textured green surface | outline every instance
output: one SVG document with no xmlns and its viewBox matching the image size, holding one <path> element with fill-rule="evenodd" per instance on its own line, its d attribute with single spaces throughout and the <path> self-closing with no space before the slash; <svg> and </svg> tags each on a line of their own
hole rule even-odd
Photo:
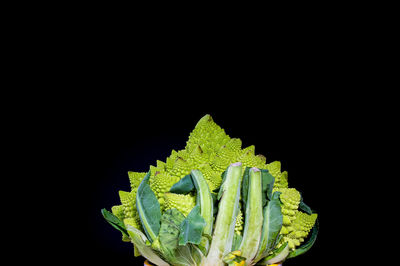
<svg viewBox="0 0 400 266">
<path fill-rule="evenodd" d="M 208 114 L 200 119 L 189 136 L 185 147 L 180 150 L 172 150 L 170 155 L 164 161 L 158 160 L 149 167 L 149 172 L 137 172 L 129 171 L 128 174 L 131 191 L 119 191 L 121 204 L 111 207 L 112 213 L 123 225 L 144 232 L 154 248 L 161 249 L 159 235 L 161 214 L 174 208 L 186 218 L 196 205 L 208 204 L 212 201 L 212 211 L 208 208 L 200 209 L 201 216 L 205 219 L 207 225 L 204 229 L 205 235 L 211 234 L 213 226 L 217 224 L 216 220 L 222 199 L 227 196 L 223 196 L 230 187 L 223 184 L 223 174 L 232 163 L 241 162 L 241 170 L 239 181 L 243 184 L 231 200 L 235 202 L 232 211 L 232 216 L 224 220 L 229 226 L 224 249 L 220 257 L 230 252 L 229 247 L 239 245 L 244 234 L 246 215 L 246 204 L 249 196 L 243 191 L 248 191 L 250 185 L 248 171 L 252 166 L 262 170 L 262 181 L 260 187 L 262 191 L 262 207 L 265 208 L 271 200 L 271 193 L 280 192 L 279 200 L 274 202 L 275 206 L 279 203 L 282 216 L 282 226 L 275 244 L 277 248 L 282 248 L 287 242 L 287 248 L 292 256 L 305 252 L 315 241 L 315 226 L 317 215 L 302 200 L 300 193 L 295 189 L 288 186 L 288 173 L 281 170 L 281 163 L 277 161 L 267 163 L 266 157 L 256 154 L 254 144 L 243 148 L 241 139 L 229 137 L 223 129 L 218 126 Z M 193 263 L 200 257 L 198 248 L 188 242 L 186 247 L 180 247 L 181 254 L 193 253 L 189 263 Z M 199 187 L 195 189 L 190 174 L 193 169 L 202 176 L 201 188 L 207 187 L 210 193 L 199 193 Z M 132 241 L 132 236 L 123 233 L 123 241 Z M 208 245 L 200 245 L 203 251 L 207 250 Z M 307 238 L 312 229 L 313 233 L 311 239 Z M 261 218 L 267 215 L 264 209 Z M 210 236 L 202 236 L 204 241 Z M 134 254 L 139 254 L 137 246 Z M 123 228 L 118 226 L 111 224 L 118 229 Z M 185 260 L 185 254 L 180 259 Z"/>
<path fill-rule="evenodd" d="M 231 163 L 241 161 L 243 165 L 243 172 L 246 166 L 251 167 L 257 167 L 261 169 L 274 168 L 272 175 L 276 178 L 278 175 L 276 187 L 287 187 L 287 176 L 280 172 L 280 163 L 276 162 L 266 165 L 266 158 L 262 155 L 255 155 L 255 146 L 252 145 L 242 149 L 242 141 L 237 138 L 231 138 L 226 134 L 224 129 L 220 128 L 213 120 L 210 115 L 206 115 L 199 120 L 194 129 L 190 134 L 185 147 L 181 150 L 172 150 L 171 154 L 163 161 L 157 160 L 155 165 L 151 165 L 149 169 L 151 173 L 149 181 L 150 187 L 155 194 L 160 204 L 161 210 L 166 209 L 164 194 L 169 192 L 172 186 L 195 169 L 200 170 L 209 187 L 210 191 L 213 191 L 221 185 L 222 180 L 221 175 Z M 146 174 L 145 172 L 137 172 L 129 171 L 128 173 L 131 189 L 130 194 L 122 195 L 121 202 L 124 207 L 125 217 L 120 218 L 138 218 L 137 210 L 134 201 L 140 183 Z M 127 196 L 132 200 L 126 201 Z M 282 184 L 278 183 L 283 180 Z"/>
<path fill-rule="evenodd" d="M 171 193 L 165 193 L 164 196 L 165 202 L 164 206 L 165 210 L 175 208 L 179 211 L 186 217 L 190 212 L 195 205 L 196 203 L 196 198 L 194 195 L 188 194 L 187 195 Z"/>
<path fill-rule="evenodd" d="M 178 210 L 174 209 L 170 209 L 165 211 L 161 218 L 161 225 L 159 237 L 160 245 L 163 253 L 167 258 L 167 259 L 175 256 L 176 249 L 178 248 L 179 235 L 180 231 L 180 225 L 186 218 Z"/>
</svg>

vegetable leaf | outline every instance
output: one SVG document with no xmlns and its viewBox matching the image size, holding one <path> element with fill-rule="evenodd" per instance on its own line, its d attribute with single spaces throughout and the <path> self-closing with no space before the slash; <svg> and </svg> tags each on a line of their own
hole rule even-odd
<svg viewBox="0 0 400 266">
<path fill-rule="evenodd" d="M 264 196 L 263 197 L 263 207 L 266 205 L 267 201 L 267 200 L 271 200 L 273 187 L 275 179 L 269 172 L 268 170 L 262 169 L 261 168 L 262 184 L 262 191 Z"/>
<path fill-rule="evenodd" d="M 304 211 L 305 212 L 310 215 L 313 213 L 310 207 L 304 203 L 303 198 L 302 196 L 299 204 L 299 209 Z"/>
<path fill-rule="evenodd" d="M 176 209 L 170 209 L 165 211 L 161 219 L 161 225 L 159 237 L 160 246 L 160 250 L 165 258 L 170 264 L 179 266 L 198 265 L 203 258 L 203 255 L 199 249 L 195 246 L 191 244 L 188 244 L 184 246 L 180 246 L 179 244 L 180 226 L 185 219 L 184 215 Z"/>
<path fill-rule="evenodd" d="M 168 263 L 163 260 L 155 253 L 151 247 L 146 244 L 148 240 L 144 234 L 139 230 L 130 225 L 127 226 L 127 231 L 135 247 L 139 250 L 140 254 L 150 261 L 151 262 L 156 265 L 165 266 L 169 265 Z"/>
<path fill-rule="evenodd" d="M 170 192 L 178 194 L 186 194 L 190 192 L 194 189 L 194 185 L 190 174 L 188 174 L 179 181 L 172 186 L 170 190 Z"/>
<path fill-rule="evenodd" d="M 139 186 L 136 197 L 137 208 L 142 225 L 148 238 L 151 242 L 156 239 L 160 229 L 160 225 L 161 215 L 160 205 L 157 198 L 154 193 L 151 189 L 148 183 L 150 176 L 150 170 L 143 179 Z"/>
<path fill-rule="evenodd" d="M 260 247 L 257 254 L 255 261 L 256 262 L 267 256 L 275 247 L 279 233 L 282 227 L 283 217 L 281 210 L 280 202 L 278 199 L 279 195 L 276 191 L 272 197 L 273 199 L 267 203 L 267 204 L 264 208 L 263 217 L 264 215 L 263 227 L 262 231 Z"/>
<path fill-rule="evenodd" d="M 201 216 L 200 211 L 200 206 L 196 205 L 191 211 L 183 222 L 181 223 L 180 228 L 179 241 L 179 245 L 185 245 L 188 243 L 198 244 L 200 243 L 204 227 L 206 226 L 206 223 L 203 217 Z"/>
<path fill-rule="evenodd" d="M 178 240 L 180 231 L 179 227 L 185 218 L 184 215 L 174 208 L 175 209 L 169 209 L 164 212 L 161 218 L 161 225 L 159 235 L 159 239 L 162 251 L 168 261 L 168 258 L 174 257 L 175 251 L 178 246 Z"/>
<path fill-rule="evenodd" d="M 124 235 L 129 236 L 124 223 L 120 219 L 110 212 L 103 208 L 101 211 L 102 214 L 106 221 L 115 228 L 123 233 Z"/>
</svg>

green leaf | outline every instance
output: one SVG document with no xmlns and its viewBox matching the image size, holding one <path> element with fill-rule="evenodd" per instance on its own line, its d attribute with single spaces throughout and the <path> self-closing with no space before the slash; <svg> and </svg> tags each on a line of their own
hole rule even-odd
<svg viewBox="0 0 400 266">
<path fill-rule="evenodd" d="M 249 175 L 250 167 L 246 167 L 246 168 L 243 175 L 242 184 L 241 198 L 242 200 L 243 206 L 246 206 L 248 194 L 249 179 Z"/>
<path fill-rule="evenodd" d="M 181 223 L 180 228 L 179 241 L 179 245 L 185 245 L 188 243 L 196 244 L 197 245 L 200 243 L 204 228 L 205 228 L 206 224 L 206 223 L 203 217 L 201 216 L 200 211 L 200 206 L 196 205 L 191 211 L 183 222 Z"/>
<path fill-rule="evenodd" d="M 154 193 L 151 189 L 148 183 L 150 176 L 150 170 L 143 179 L 139 186 L 136 197 L 137 208 L 142 225 L 146 234 L 148 238 L 151 242 L 156 239 L 160 229 L 160 225 L 161 213 L 160 206 L 157 198 Z"/>
<path fill-rule="evenodd" d="M 288 258 L 293 258 L 302 254 L 306 252 L 312 247 L 316 240 L 318 233 L 319 229 L 319 225 L 318 218 L 317 218 L 315 223 L 312 229 L 312 232 L 310 237 L 308 241 L 302 245 L 298 247 L 293 251 L 289 253 Z"/>
<path fill-rule="evenodd" d="M 274 249 L 276 244 L 278 243 L 277 240 L 280 231 L 282 227 L 283 217 L 281 210 L 281 206 L 278 198 L 280 193 L 275 192 L 272 197 L 272 200 L 268 202 L 264 208 L 263 217 L 264 217 L 263 226 L 260 245 L 256 257 L 255 262 L 259 261 L 265 257 Z"/>
<path fill-rule="evenodd" d="M 160 233 L 158 239 L 160 243 L 159 248 L 162 254 L 168 262 L 172 265 L 184 266 L 191 265 L 195 266 L 199 264 L 203 257 L 201 251 L 191 244 L 188 244 L 184 246 L 179 246 L 180 225 L 182 224 L 185 219 L 184 215 L 176 209 L 167 209 L 163 214 L 161 218 L 161 224 Z"/>
<path fill-rule="evenodd" d="M 179 242 L 180 226 L 185 219 L 184 215 L 176 209 L 167 209 L 163 214 L 161 220 L 161 224 L 160 233 L 158 239 L 154 243 L 159 240 L 159 249 L 162 254 L 165 258 L 171 265 L 184 266 L 191 265 L 195 266 L 200 264 L 201 260 L 203 259 L 203 255 L 200 250 L 195 247 L 194 245 L 190 244 L 183 246 L 179 246 Z"/>
<path fill-rule="evenodd" d="M 116 229 L 120 231 L 123 235 L 128 236 L 129 236 L 124 223 L 120 219 L 110 212 L 103 208 L 101 211 L 102 214 L 106 221 Z"/>
<path fill-rule="evenodd" d="M 271 200 L 272 196 L 272 192 L 275 179 L 269 172 L 269 171 L 265 169 L 261 169 L 262 181 L 262 191 L 264 196 L 263 197 L 263 207 L 266 205 L 267 201 L 267 200 Z"/>
<path fill-rule="evenodd" d="M 185 219 L 184 215 L 177 210 L 178 209 L 172 208 L 174 209 L 169 209 L 164 212 L 161 218 L 161 225 L 159 233 L 159 240 L 162 252 L 164 256 L 168 259 L 175 256 L 175 250 L 177 249 L 180 230 L 180 225 Z"/>
<path fill-rule="evenodd" d="M 191 175 L 189 174 L 183 178 L 172 186 L 170 190 L 170 192 L 178 194 L 186 194 L 194 190 L 194 186 Z"/>
<path fill-rule="evenodd" d="M 310 207 L 304 203 L 303 198 L 302 196 L 299 204 L 299 209 L 304 211 L 305 212 L 310 215 L 313 213 Z"/>
<path fill-rule="evenodd" d="M 135 247 L 139 250 L 140 254 L 152 263 L 156 265 L 168 266 L 169 264 L 163 260 L 155 253 L 151 247 L 147 245 L 148 241 L 146 237 L 142 232 L 130 225 L 127 226 L 127 231 Z"/>
</svg>

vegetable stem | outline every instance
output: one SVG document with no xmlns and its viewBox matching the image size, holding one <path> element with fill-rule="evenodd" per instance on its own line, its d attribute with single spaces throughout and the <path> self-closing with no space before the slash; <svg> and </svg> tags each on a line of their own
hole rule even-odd
<svg viewBox="0 0 400 266">
<path fill-rule="evenodd" d="M 248 195 L 246 207 L 245 226 L 243 235 L 243 239 L 239 248 L 242 252 L 242 256 L 246 258 L 246 264 L 249 265 L 257 253 L 260 241 L 263 221 L 262 198 L 262 192 L 261 171 L 257 168 L 250 168 Z"/>
<path fill-rule="evenodd" d="M 197 190 L 197 202 L 200 206 L 200 214 L 204 219 L 206 223 L 203 233 L 204 234 L 211 236 L 212 232 L 213 224 L 213 200 L 207 183 L 202 174 L 199 170 L 191 170 L 191 174 L 193 182 Z M 209 246 L 209 242 L 210 242 L 207 238 L 203 237 L 200 245 L 207 251 Z"/>
<path fill-rule="evenodd" d="M 221 186 L 222 192 L 222 196 L 220 201 L 215 225 L 215 229 L 213 234 L 213 238 L 207 258 L 201 263 L 204 265 L 225 265 L 222 259 L 225 254 L 229 253 L 232 245 L 235 224 L 239 206 L 240 188 L 242 168 L 242 164 L 238 162 L 230 165 L 227 170 L 225 180 Z"/>
</svg>

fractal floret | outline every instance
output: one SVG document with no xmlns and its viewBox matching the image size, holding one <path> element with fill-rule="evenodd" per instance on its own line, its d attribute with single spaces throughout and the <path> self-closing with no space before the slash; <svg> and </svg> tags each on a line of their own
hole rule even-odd
<svg viewBox="0 0 400 266">
<path fill-rule="evenodd" d="M 120 205 L 113 206 L 110 212 L 102 208 L 102 215 L 111 225 L 122 233 L 122 240 L 133 243 L 135 256 L 142 256 L 155 265 L 271 265 L 302 254 L 313 246 L 318 232 L 318 215 L 304 203 L 302 195 L 294 188 L 289 187 L 287 171 L 281 171 L 281 163 L 277 161 L 268 163 L 265 156 L 255 153 L 255 146 L 243 147 L 240 138 L 232 138 L 214 122 L 210 115 L 205 115 L 198 122 L 189 136 L 184 149 L 171 152 L 170 156 L 163 161 L 157 160 L 155 164 L 150 166 L 148 172 L 128 172 L 131 191 L 119 191 Z"/>
</svg>

